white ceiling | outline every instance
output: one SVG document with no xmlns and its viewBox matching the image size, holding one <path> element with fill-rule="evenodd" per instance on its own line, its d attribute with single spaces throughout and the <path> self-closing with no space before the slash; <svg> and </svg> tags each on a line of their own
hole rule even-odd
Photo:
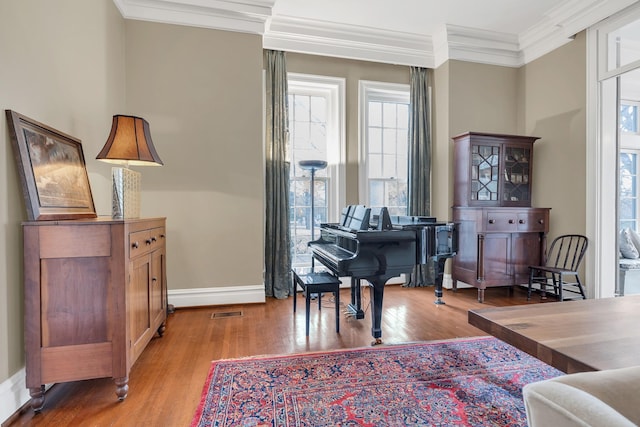
<svg viewBox="0 0 640 427">
<path fill-rule="evenodd" d="M 264 48 L 399 64 L 437 67 L 450 58 L 506 66 L 518 67 L 570 41 L 575 34 L 640 0 L 169 0 L 112 0 L 125 18 L 244 32 L 262 35 Z"/>
</svg>

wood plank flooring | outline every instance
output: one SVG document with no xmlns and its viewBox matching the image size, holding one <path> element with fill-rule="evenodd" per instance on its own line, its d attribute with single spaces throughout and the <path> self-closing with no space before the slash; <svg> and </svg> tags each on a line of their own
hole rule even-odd
<svg viewBox="0 0 640 427">
<path fill-rule="evenodd" d="M 100 379 L 58 384 L 48 390 L 43 411 L 35 415 L 28 407 L 1 426 L 189 426 L 198 405 L 202 389 L 212 360 L 269 354 L 285 354 L 369 346 L 372 340 L 370 310 L 362 320 L 341 317 L 340 334 L 335 334 L 335 310 L 329 294 L 322 297 L 322 310 L 318 313 L 317 304 L 312 305 L 310 319 L 310 336 L 305 338 L 304 299 L 299 294 L 297 314 L 292 314 L 292 299 L 278 300 L 269 297 L 265 304 L 234 305 L 176 309 L 175 313 L 169 315 L 165 336 L 153 339 L 131 370 L 128 397 L 122 402 L 117 401 L 113 379 Z M 382 337 L 385 344 L 485 335 L 487 334 L 467 323 L 467 310 L 476 308 L 539 303 L 539 297 L 533 297 L 531 302 L 526 302 L 526 293 L 520 289 L 490 288 L 486 290 L 485 303 L 477 303 L 477 289 L 445 290 L 443 306 L 435 306 L 433 288 L 404 288 L 398 285 L 385 287 Z M 368 308 L 369 292 L 363 288 L 363 306 Z M 341 291 L 341 302 L 350 300 L 348 288 Z"/>
</svg>

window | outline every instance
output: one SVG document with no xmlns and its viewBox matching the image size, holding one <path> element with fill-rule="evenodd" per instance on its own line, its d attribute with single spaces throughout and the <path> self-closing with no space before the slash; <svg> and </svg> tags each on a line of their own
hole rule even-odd
<svg viewBox="0 0 640 427">
<path fill-rule="evenodd" d="M 387 206 L 391 215 L 407 215 L 408 148 L 409 133 L 409 86 L 405 85 L 374 82 L 360 81 L 360 121 L 362 125 L 360 143 L 360 194 L 364 204 L 373 208 Z"/>
<path fill-rule="evenodd" d="M 620 130 L 625 133 L 629 133 L 636 134 L 640 133 L 638 116 L 640 103 L 636 102 L 625 101 L 621 101 L 620 107 L 619 126 Z"/>
<path fill-rule="evenodd" d="M 640 151 L 636 150 L 620 150 L 620 157 L 619 210 L 620 229 L 629 228 L 639 231 L 638 224 L 639 199 L 637 191 L 638 189 L 638 177 L 639 173 L 638 166 L 638 156 Z"/>
<path fill-rule="evenodd" d="M 290 135 L 287 153 L 290 164 L 290 224 L 292 260 L 292 266 L 296 268 L 311 266 L 311 253 L 306 245 L 311 239 L 313 229 L 316 240 L 319 236 L 319 224 L 326 222 L 336 222 L 338 218 L 338 211 L 344 203 L 344 141 L 343 116 L 344 80 L 333 78 L 288 73 L 289 108 L 289 129 Z M 302 160 L 323 160 L 328 162 L 328 168 L 315 171 L 314 188 L 314 218 L 311 218 L 311 204 L 310 171 L 301 169 L 298 163 Z"/>
</svg>

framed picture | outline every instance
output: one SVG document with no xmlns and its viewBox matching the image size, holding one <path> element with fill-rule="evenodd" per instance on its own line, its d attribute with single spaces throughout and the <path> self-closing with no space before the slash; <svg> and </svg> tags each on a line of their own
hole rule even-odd
<svg viewBox="0 0 640 427">
<path fill-rule="evenodd" d="M 56 220 L 63 219 L 96 218 L 96 214 L 82 148 L 81 141 L 11 110 L 5 110 L 12 143 L 22 186 L 28 218 L 30 220 Z"/>
</svg>

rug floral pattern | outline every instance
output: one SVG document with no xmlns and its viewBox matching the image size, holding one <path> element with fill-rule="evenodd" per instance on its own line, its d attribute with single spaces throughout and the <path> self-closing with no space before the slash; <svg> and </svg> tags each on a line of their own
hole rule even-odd
<svg viewBox="0 0 640 427">
<path fill-rule="evenodd" d="M 559 371 L 501 341 L 491 337 L 475 338 L 302 354 L 214 361 L 204 388 L 202 400 L 192 422 L 192 427 L 219 426 L 443 426 L 527 426 L 521 389 L 525 384 L 562 375 Z"/>
</svg>

